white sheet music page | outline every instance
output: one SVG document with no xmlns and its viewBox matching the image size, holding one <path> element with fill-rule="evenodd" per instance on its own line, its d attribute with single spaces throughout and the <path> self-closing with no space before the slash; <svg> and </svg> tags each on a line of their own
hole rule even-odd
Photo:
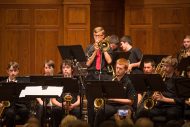
<svg viewBox="0 0 190 127">
<path fill-rule="evenodd" d="M 36 95 L 43 96 L 50 96 L 48 95 L 53 96 L 61 96 L 63 90 L 63 86 L 48 86 L 47 89 L 42 89 L 42 86 L 28 86 L 23 90 L 22 90 L 19 96 L 20 97 L 24 97 L 30 95 L 34 95 L 38 96 Z"/>
</svg>

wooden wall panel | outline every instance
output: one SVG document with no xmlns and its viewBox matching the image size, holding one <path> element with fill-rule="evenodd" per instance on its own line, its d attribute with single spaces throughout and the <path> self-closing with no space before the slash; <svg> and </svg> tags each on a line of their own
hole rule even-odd
<svg viewBox="0 0 190 127">
<path fill-rule="evenodd" d="M 190 1 L 184 0 L 167 0 L 169 1 L 157 0 L 153 1 L 149 0 L 141 0 L 135 1 L 129 0 L 125 0 L 125 34 L 131 35 L 133 40 L 135 41 L 133 46 L 141 48 L 144 54 L 166 54 L 171 55 L 176 54 L 180 47 L 184 36 L 186 34 L 190 34 L 189 27 L 189 13 Z M 141 30 L 142 28 L 144 31 L 143 33 Z M 142 45 L 145 44 L 147 45 Z"/>
<path fill-rule="evenodd" d="M 119 37 L 123 36 L 124 30 L 124 0 L 91 0 L 91 41 L 93 40 L 93 36 L 92 32 L 94 28 L 98 26 L 102 26 L 105 28 L 107 36 L 108 35 L 115 34 L 119 36 Z"/>
<path fill-rule="evenodd" d="M 90 9 L 88 5 L 82 5 L 84 4 L 79 5 L 71 4 L 64 3 L 64 38 L 64 44 L 67 45 L 81 44 L 83 48 L 84 49 L 85 49 L 90 40 L 90 26 L 89 28 L 90 20 Z"/>
<path fill-rule="evenodd" d="M 41 72 L 42 75 L 42 71 L 45 60 L 47 60 L 52 59 L 56 64 L 58 61 L 58 59 L 57 58 L 59 53 L 57 48 L 58 42 L 59 31 L 58 30 L 42 29 L 37 29 L 35 32 L 35 65 L 39 65 L 37 66 L 35 66 L 35 72 Z M 59 67 L 57 68 L 56 69 L 56 70 L 60 68 Z M 57 63 L 56 65 L 58 66 Z"/>
<path fill-rule="evenodd" d="M 0 64 L 2 65 L 1 72 L 5 72 L 7 65 L 10 61 L 17 61 L 20 65 L 20 70 L 21 72 L 26 74 L 26 73 L 30 72 L 30 31 L 27 29 L 20 30 L 14 29 L 9 29 L 5 31 L 4 32 L 6 33 L 2 34 L 3 36 L 1 44 L 1 57 L 0 59 L 4 61 Z"/>
<path fill-rule="evenodd" d="M 9 61 L 13 60 L 18 61 L 21 66 L 20 75 L 25 75 L 42 74 L 43 65 L 45 60 L 50 59 L 54 60 L 56 68 L 55 73 L 60 72 L 59 68 L 62 60 L 57 47 L 59 45 L 65 45 L 80 44 L 85 48 L 90 39 L 90 0 L 2 0 L 0 3 L 0 59 L 4 59 L 0 63 L 0 75 L 6 75 L 6 67 Z"/>
<path fill-rule="evenodd" d="M 28 9 L 6 9 L 6 12 L 5 17 L 6 21 L 5 22 L 7 27 L 13 26 L 11 27 L 16 26 L 16 27 L 18 26 L 22 26 L 26 27 L 27 26 L 29 27 L 31 19 L 31 17 L 30 10 Z"/>
<path fill-rule="evenodd" d="M 57 8 L 55 9 L 35 9 L 34 14 L 34 25 L 37 27 L 43 26 L 44 27 L 58 27 L 59 25 L 60 12 Z"/>
</svg>

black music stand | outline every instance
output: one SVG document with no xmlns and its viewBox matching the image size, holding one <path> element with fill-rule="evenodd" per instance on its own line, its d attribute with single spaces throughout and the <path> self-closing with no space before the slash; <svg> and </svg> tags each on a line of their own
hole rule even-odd
<svg viewBox="0 0 190 127">
<path fill-rule="evenodd" d="M 79 88 L 78 81 L 76 78 L 65 78 L 58 76 L 33 76 L 29 77 L 32 78 L 29 80 L 35 84 L 30 85 L 33 86 L 42 86 L 42 89 L 48 89 L 48 87 L 53 86 L 63 86 L 63 90 L 62 94 L 65 93 L 69 92 L 72 93 L 77 93 L 79 92 Z M 46 116 L 46 112 L 47 112 L 45 107 L 47 106 L 47 99 L 50 98 L 55 98 L 60 96 L 52 95 L 33 95 L 35 96 L 30 96 L 28 97 L 37 98 L 42 98 L 44 103 L 43 104 L 43 115 Z"/>
<path fill-rule="evenodd" d="M 125 89 L 123 85 L 123 84 L 120 83 L 116 81 L 98 81 L 92 80 L 94 81 L 90 80 L 92 81 L 87 81 L 86 86 L 86 94 L 88 102 L 90 100 L 89 104 L 90 102 L 92 105 L 92 101 L 93 102 L 95 98 L 125 98 Z"/>
<path fill-rule="evenodd" d="M 190 64 L 190 56 L 186 57 L 188 58 L 182 58 L 179 63 L 177 68 L 180 72 L 185 71 L 186 71 L 187 66 L 189 66 Z"/>
<path fill-rule="evenodd" d="M 164 90 L 166 86 L 165 86 L 161 76 L 160 74 L 132 74 L 128 75 L 131 80 L 133 85 L 134 85 L 136 91 L 139 93 L 150 91 L 160 91 L 160 92 L 164 91 Z"/>
<path fill-rule="evenodd" d="M 190 78 L 189 78 L 179 77 L 181 78 L 176 78 L 175 80 L 175 84 L 177 95 L 178 97 L 189 98 L 190 98 Z"/>
<path fill-rule="evenodd" d="M 28 83 L 0 83 L 0 100 L 3 101 L 8 101 L 6 100 L 11 101 L 13 101 L 19 98 L 19 95 L 22 89 L 24 89 Z"/>
<path fill-rule="evenodd" d="M 144 55 L 143 56 L 140 64 L 140 68 L 143 68 L 144 61 L 147 60 L 153 60 L 154 61 L 156 65 L 158 65 L 164 57 L 169 56 L 167 55 L 154 55 L 146 54 Z"/>
<path fill-rule="evenodd" d="M 62 45 L 64 46 L 57 46 L 61 55 L 62 59 L 68 59 L 75 60 L 75 59 L 80 62 L 84 62 L 86 61 L 86 57 L 82 47 L 81 45 L 70 45 L 66 46 Z"/>
</svg>

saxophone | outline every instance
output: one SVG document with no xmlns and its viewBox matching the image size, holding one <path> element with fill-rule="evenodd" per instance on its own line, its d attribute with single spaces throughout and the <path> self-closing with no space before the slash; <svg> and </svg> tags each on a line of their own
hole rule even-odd
<svg viewBox="0 0 190 127">
<path fill-rule="evenodd" d="M 2 106 L 0 108 L 0 118 L 2 118 L 2 115 L 5 108 L 10 106 L 10 101 L 3 101 L 1 102 Z"/>
</svg>

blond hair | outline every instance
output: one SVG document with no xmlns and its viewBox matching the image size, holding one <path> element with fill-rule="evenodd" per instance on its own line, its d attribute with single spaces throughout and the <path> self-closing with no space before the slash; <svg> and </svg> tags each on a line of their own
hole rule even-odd
<svg viewBox="0 0 190 127">
<path fill-rule="evenodd" d="M 60 127 L 65 127 L 70 123 L 78 119 L 76 118 L 78 117 L 76 117 L 72 115 L 67 115 L 67 116 L 63 118 L 61 122 Z"/>
<path fill-rule="evenodd" d="M 103 27 L 95 27 L 93 31 L 93 33 L 99 33 L 100 32 L 104 35 L 105 35 L 105 31 Z"/>
</svg>

